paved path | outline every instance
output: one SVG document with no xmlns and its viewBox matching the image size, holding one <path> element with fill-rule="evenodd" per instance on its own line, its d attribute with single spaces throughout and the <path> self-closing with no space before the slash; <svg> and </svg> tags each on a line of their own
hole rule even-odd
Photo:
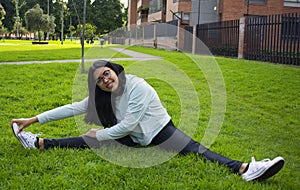
<svg viewBox="0 0 300 190">
<path fill-rule="evenodd" d="M 127 50 L 123 48 L 111 48 L 112 50 L 117 51 L 121 53 L 129 55 L 132 58 L 102 58 L 102 60 L 119 61 L 138 61 L 155 60 L 162 59 L 159 57 L 150 55 L 137 52 L 129 50 Z M 12 65 L 19 64 L 44 64 L 56 62 L 57 63 L 77 62 L 81 63 L 81 59 L 73 59 L 69 60 L 56 60 L 38 61 L 31 61 L 13 62 L 0 62 L 0 64 L 8 64 Z M 85 61 L 90 61 L 92 62 L 95 61 L 100 59 L 85 59 Z"/>
<path fill-rule="evenodd" d="M 135 58 L 148 59 L 154 60 L 161 59 L 160 57 L 150 55 L 146 54 L 133 51 L 122 48 L 109 48 L 116 51 L 117 51 L 121 53 L 126 54 Z"/>
</svg>

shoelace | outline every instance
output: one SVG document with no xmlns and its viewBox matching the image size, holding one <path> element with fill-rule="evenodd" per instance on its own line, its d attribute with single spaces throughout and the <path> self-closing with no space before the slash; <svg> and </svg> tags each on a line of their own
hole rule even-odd
<svg viewBox="0 0 300 190">
<path fill-rule="evenodd" d="M 267 158 L 263 160 L 257 162 L 253 156 L 252 158 L 252 162 L 255 163 L 255 168 L 252 169 L 258 170 L 261 169 L 261 165 L 259 164 L 264 164 L 270 161 L 271 161 L 271 160 Z"/>
<path fill-rule="evenodd" d="M 35 140 L 38 135 L 39 134 L 34 134 L 30 132 L 25 132 L 24 130 L 21 134 L 25 139 L 27 143 L 32 145 L 33 144 Z"/>
<path fill-rule="evenodd" d="M 34 138 L 39 136 L 43 134 L 41 132 L 37 134 L 34 134 L 30 132 L 23 131 L 22 134 L 23 132 L 25 136 L 34 137 Z"/>
</svg>

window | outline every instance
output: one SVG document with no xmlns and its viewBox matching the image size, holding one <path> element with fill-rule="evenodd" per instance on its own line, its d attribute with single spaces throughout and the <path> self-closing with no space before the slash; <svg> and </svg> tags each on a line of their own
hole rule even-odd
<svg viewBox="0 0 300 190">
<path fill-rule="evenodd" d="M 149 3 L 149 14 L 155 13 L 161 11 L 162 9 L 162 0 L 150 0 Z"/>
<path fill-rule="evenodd" d="M 300 3 L 300 0 L 284 0 L 284 2 L 289 2 Z"/>
<path fill-rule="evenodd" d="M 251 5 L 251 4 L 256 5 L 265 5 L 267 0 L 245 0 L 245 3 Z"/>
<path fill-rule="evenodd" d="M 182 2 L 188 2 L 192 0 L 173 0 L 173 3 Z"/>
<path fill-rule="evenodd" d="M 177 12 L 178 13 L 174 13 L 173 16 L 173 20 L 179 20 L 177 19 L 186 20 L 190 20 L 190 14 L 189 13 Z"/>
<path fill-rule="evenodd" d="M 300 0 L 284 0 L 284 6 L 296 7 L 300 7 Z"/>
</svg>

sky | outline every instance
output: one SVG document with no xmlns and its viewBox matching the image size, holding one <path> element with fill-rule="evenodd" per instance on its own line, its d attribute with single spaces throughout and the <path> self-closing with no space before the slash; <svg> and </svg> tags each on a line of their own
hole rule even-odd
<svg viewBox="0 0 300 190">
<path fill-rule="evenodd" d="M 125 5 L 126 8 L 128 5 L 128 0 L 121 0 L 119 1 Z M 94 0 L 91 0 L 92 3 Z M 69 0 L 64 0 L 67 1 Z"/>
<path fill-rule="evenodd" d="M 128 4 L 128 0 L 120 0 L 122 4 L 123 3 L 125 6 L 125 7 L 129 6 L 126 4 Z"/>
</svg>

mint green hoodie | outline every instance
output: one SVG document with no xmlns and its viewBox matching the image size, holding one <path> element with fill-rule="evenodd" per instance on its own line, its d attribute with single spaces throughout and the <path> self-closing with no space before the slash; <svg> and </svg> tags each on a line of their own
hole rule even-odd
<svg viewBox="0 0 300 190">
<path fill-rule="evenodd" d="M 171 118 L 164 107 L 162 105 L 156 92 L 144 79 L 131 75 L 126 75 L 126 82 L 124 91 L 122 95 L 116 98 L 115 107 L 116 105 L 115 113 L 118 123 L 112 127 L 99 130 L 96 134 L 97 140 L 100 141 L 114 139 L 118 139 L 128 135 L 132 138 L 133 141 L 145 146 L 151 143 L 152 140 L 170 120 Z M 56 120 L 63 119 L 69 117 L 86 113 L 88 102 L 88 97 L 80 101 L 50 110 L 38 115 L 38 119 L 41 124 Z"/>
</svg>

